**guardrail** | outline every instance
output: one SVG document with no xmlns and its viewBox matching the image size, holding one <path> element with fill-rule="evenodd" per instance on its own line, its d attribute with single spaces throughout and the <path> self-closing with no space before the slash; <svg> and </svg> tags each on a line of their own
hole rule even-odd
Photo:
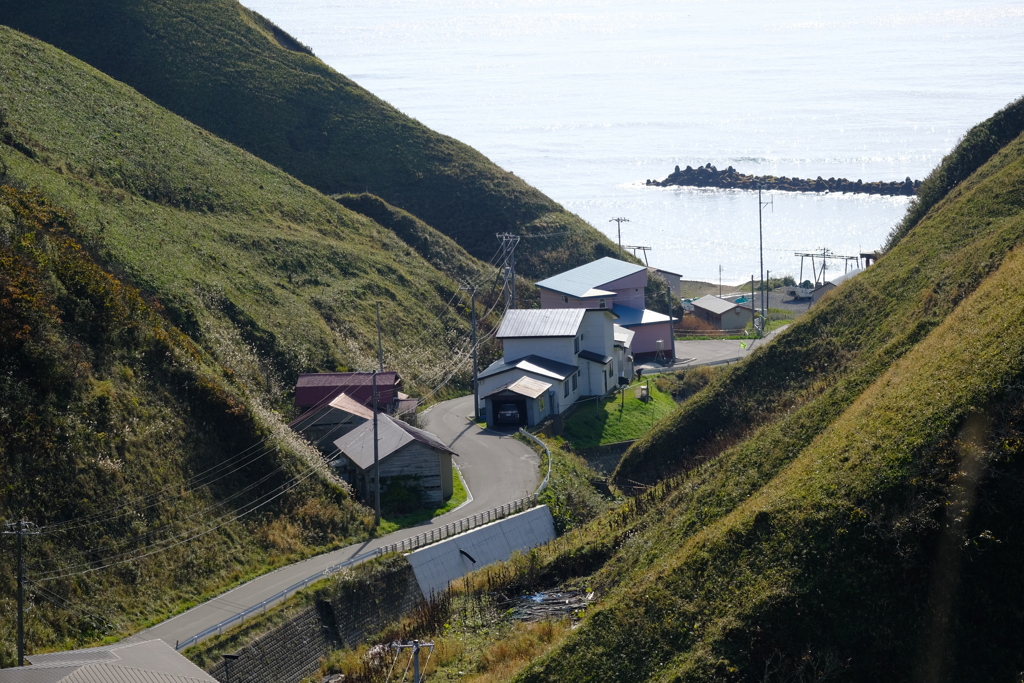
<svg viewBox="0 0 1024 683">
<path fill-rule="evenodd" d="M 459 520 L 428 531 L 416 536 L 384 546 L 376 551 L 378 555 L 394 552 L 401 552 L 410 551 L 443 540 L 516 513 L 524 511 L 536 505 L 537 501 L 537 493 L 517 500 Z"/>
<path fill-rule="evenodd" d="M 543 492 L 547 487 L 549 483 L 551 472 L 551 467 L 552 457 L 548 446 L 538 438 L 529 432 L 522 428 L 518 431 L 523 435 L 530 439 L 543 448 L 546 454 L 548 466 L 546 476 L 538 487 L 534 494 L 536 496 Z"/>
<path fill-rule="evenodd" d="M 214 635 L 220 635 L 227 627 L 243 623 L 249 617 L 257 613 L 265 613 L 267 608 L 277 604 L 296 592 L 323 578 L 330 576 L 345 568 L 390 552 L 407 552 L 437 542 L 530 508 L 537 504 L 538 494 L 546 487 L 550 472 L 550 453 L 549 456 L 549 471 L 537 492 L 526 497 L 493 508 L 428 531 L 413 537 L 372 550 L 327 568 L 300 581 L 269 598 L 185 640 L 176 643 L 175 649 L 179 651 Z"/>
</svg>

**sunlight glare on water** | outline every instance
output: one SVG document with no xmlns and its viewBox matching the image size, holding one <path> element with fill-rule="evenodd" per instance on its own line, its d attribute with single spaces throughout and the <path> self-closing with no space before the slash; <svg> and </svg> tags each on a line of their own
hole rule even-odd
<svg viewBox="0 0 1024 683">
<path fill-rule="evenodd" d="M 627 216 L 622 242 L 650 246 L 650 263 L 693 279 L 716 280 L 720 264 L 728 281 L 739 282 L 758 271 L 756 193 L 645 187 L 646 178 L 663 179 L 678 165 L 731 165 L 743 173 L 878 180 L 922 179 L 969 128 L 1024 93 L 1024 3 L 957 0 L 855 3 L 644 0 L 242 0 L 311 47 L 322 60 L 409 115 L 472 146 L 615 239 L 613 216 Z M 827 248 L 841 254 L 875 250 L 905 211 L 907 198 L 779 193 L 764 218 L 765 267 L 775 273 L 798 273 L 794 251 Z"/>
</svg>

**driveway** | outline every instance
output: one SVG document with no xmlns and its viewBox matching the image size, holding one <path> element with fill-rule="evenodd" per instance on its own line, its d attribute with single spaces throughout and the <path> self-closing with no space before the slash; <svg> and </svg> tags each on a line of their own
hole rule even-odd
<svg viewBox="0 0 1024 683">
<path fill-rule="evenodd" d="M 412 528 L 400 530 L 381 538 L 349 546 L 278 569 L 255 579 L 192 609 L 132 636 L 131 642 L 158 638 L 173 646 L 229 618 L 328 568 L 377 548 L 415 536 L 426 531 L 532 494 L 540 481 L 539 456 L 531 449 L 507 434 L 481 429 L 471 422 L 472 398 L 468 396 L 437 404 L 421 415 L 421 425 L 439 437 L 457 454 L 453 460 L 459 467 L 472 497 L 471 501 L 458 509 Z"/>
</svg>

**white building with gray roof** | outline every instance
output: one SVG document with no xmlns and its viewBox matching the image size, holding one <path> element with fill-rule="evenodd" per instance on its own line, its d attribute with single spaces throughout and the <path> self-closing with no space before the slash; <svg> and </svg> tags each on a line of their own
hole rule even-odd
<svg viewBox="0 0 1024 683">
<path fill-rule="evenodd" d="M 503 342 L 504 356 L 479 374 L 479 392 L 482 408 L 489 425 L 534 425 L 549 415 L 560 414 L 582 397 L 604 395 L 618 385 L 620 376 L 626 379 L 632 374 L 631 332 L 614 325 L 618 317 L 611 309 L 516 309 L 508 311 L 496 335 Z M 526 377 L 530 382 L 518 382 Z"/>
</svg>

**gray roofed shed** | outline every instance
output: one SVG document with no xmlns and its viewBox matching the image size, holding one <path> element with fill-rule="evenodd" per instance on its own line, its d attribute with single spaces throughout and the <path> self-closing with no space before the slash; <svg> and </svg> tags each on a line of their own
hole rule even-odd
<svg viewBox="0 0 1024 683">
<path fill-rule="evenodd" d="M 646 267 L 629 263 L 610 257 L 605 257 L 535 283 L 539 287 L 577 298 L 591 298 L 601 296 L 614 295 L 614 292 L 600 290 L 602 286 L 641 271 L 646 271 Z"/>
<path fill-rule="evenodd" d="M 437 437 L 431 433 L 418 429 L 385 414 L 378 414 L 378 460 L 382 460 L 411 443 L 417 441 L 438 450 L 452 454 L 454 452 Z M 363 471 L 373 466 L 373 420 L 366 422 L 334 442 L 335 447 Z"/>
<path fill-rule="evenodd" d="M 152 640 L 134 643 L 122 643 L 101 647 L 28 656 L 31 666 L 0 670 L 0 683 L 217 683 L 215 679 L 161 640 Z"/>
<path fill-rule="evenodd" d="M 497 338 L 570 337 L 576 336 L 587 309 L 567 309 L 514 309 L 507 311 L 497 334 Z"/>
</svg>

